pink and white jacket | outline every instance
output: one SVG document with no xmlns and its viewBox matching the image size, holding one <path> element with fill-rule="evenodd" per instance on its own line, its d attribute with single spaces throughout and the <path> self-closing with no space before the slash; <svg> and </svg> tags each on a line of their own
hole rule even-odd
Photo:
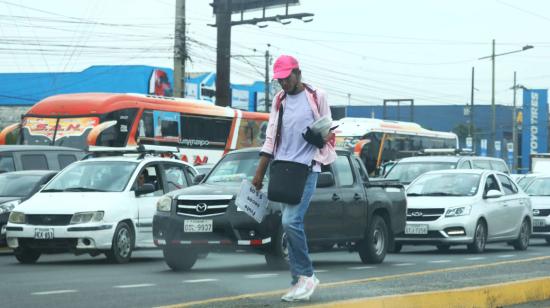
<svg viewBox="0 0 550 308">
<path fill-rule="evenodd" d="M 272 102 L 272 106 L 269 118 L 268 126 L 266 132 L 266 138 L 262 148 L 261 152 L 273 157 L 276 150 L 275 144 L 280 106 L 282 104 L 284 108 L 286 94 L 282 90 L 276 94 Z M 314 88 L 307 84 L 304 84 L 306 93 L 306 97 L 313 112 L 315 121 L 324 116 L 331 118 L 331 112 L 327 101 L 326 94 L 323 90 Z M 324 165 L 327 165 L 333 162 L 336 158 L 336 154 L 334 146 L 335 142 L 334 138 L 328 141 L 323 148 L 317 150 L 317 152 L 314 157 L 314 160 Z"/>
</svg>

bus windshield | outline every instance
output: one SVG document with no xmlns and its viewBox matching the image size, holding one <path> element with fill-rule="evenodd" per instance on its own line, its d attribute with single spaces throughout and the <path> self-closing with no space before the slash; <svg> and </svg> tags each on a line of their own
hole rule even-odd
<svg viewBox="0 0 550 308">
<path fill-rule="evenodd" d="M 87 144 L 86 139 L 91 129 L 99 123 L 99 117 L 56 118 L 25 117 L 22 123 L 22 144 L 35 145 L 52 145 L 65 146 L 79 148 L 85 148 Z"/>
</svg>

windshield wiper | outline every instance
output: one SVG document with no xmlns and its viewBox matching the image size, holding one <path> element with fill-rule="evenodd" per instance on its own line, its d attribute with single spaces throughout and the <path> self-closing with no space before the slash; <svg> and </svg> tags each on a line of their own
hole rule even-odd
<svg viewBox="0 0 550 308">
<path fill-rule="evenodd" d="M 68 188 L 67 188 L 63 191 L 74 192 L 107 192 L 107 190 L 103 190 L 99 189 L 82 187 L 70 187 Z"/>
<path fill-rule="evenodd" d="M 461 196 L 458 194 L 449 193 L 441 192 L 430 192 L 432 193 L 427 193 L 423 195 L 430 196 Z"/>
<path fill-rule="evenodd" d="M 40 191 L 42 192 L 63 192 L 63 190 L 59 189 L 46 189 L 44 190 Z"/>
</svg>

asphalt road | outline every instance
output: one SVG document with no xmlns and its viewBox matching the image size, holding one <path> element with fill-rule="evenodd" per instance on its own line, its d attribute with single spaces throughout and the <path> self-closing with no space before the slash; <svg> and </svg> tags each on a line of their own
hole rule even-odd
<svg viewBox="0 0 550 308">
<path fill-rule="evenodd" d="M 263 256 L 245 253 L 211 254 L 200 260 L 190 272 L 179 273 L 173 272 L 165 265 L 160 251 L 134 252 L 134 257 L 129 264 L 120 265 L 108 264 L 103 256 L 45 255 L 34 265 L 20 265 L 11 254 L 0 254 L 0 307 L 156 307 L 166 305 L 193 303 L 199 306 L 236 307 L 290 306 L 280 302 L 281 293 L 288 287 L 290 278 L 287 271 L 271 271 L 266 268 Z M 405 246 L 400 254 L 388 254 L 383 264 L 367 265 L 361 263 L 357 254 L 339 250 L 331 252 L 311 254 L 321 285 L 309 304 L 324 303 L 346 299 L 475 286 L 546 276 L 550 276 L 550 246 L 539 240 L 532 240 L 531 245 L 527 251 L 517 251 L 505 244 L 489 244 L 484 254 L 469 254 L 464 247 L 457 247 L 446 253 L 438 252 L 433 246 Z M 302 305 L 293 302 L 292 306 Z"/>
</svg>

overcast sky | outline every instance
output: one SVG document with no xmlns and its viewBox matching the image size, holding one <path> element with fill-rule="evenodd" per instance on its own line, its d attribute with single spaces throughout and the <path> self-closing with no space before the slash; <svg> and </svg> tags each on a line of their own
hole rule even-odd
<svg viewBox="0 0 550 308">
<path fill-rule="evenodd" d="M 295 55 L 301 63 L 304 80 L 328 90 L 330 103 L 334 105 L 347 104 L 349 92 L 352 104 L 374 105 L 391 98 L 413 98 L 416 104 L 465 104 L 470 102 L 471 68 L 475 66 L 475 103 L 488 104 L 491 100 L 491 61 L 477 59 L 491 54 L 491 40 L 496 39 L 496 54 L 517 50 L 528 44 L 536 47 L 528 51 L 496 57 L 496 102 L 509 105 L 512 101 L 513 71 L 518 72 L 518 83 L 530 88 L 549 88 L 550 81 L 550 0 L 415 0 L 341 0 L 337 1 L 315 0 L 301 0 L 299 6 L 291 6 L 289 13 L 314 13 L 313 21 L 306 23 L 296 20 L 287 25 L 269 23 L 265 28 L 249 25 L 232 27 L 232 63 L 231 82 L 236 83 L 251 83 L 264 78 L 264 54 L 268 43 L 270 52 L 275 57 L 281 54 Z M 173 49 L 175 0 L 105 0 L 85 1 L 63 0 L 0 0 L 0 72 L 70 72 L 82 70 L 92 65 L 140 64 L 173 67 Z M 186 67 L 188 72 L 215 71 L 216 28 L 206 26 L 216 22 L 208 0 L 187 0 L 186 16 L 189 54 L 192 62 Z M 266 15 L 283 14 L 284 9 L 267 10 Z M 245 14 L 245 18 L 261 17 L 260 11 Z M 241 16 L 233 15 L 234 21 Z"/>
</svg>

